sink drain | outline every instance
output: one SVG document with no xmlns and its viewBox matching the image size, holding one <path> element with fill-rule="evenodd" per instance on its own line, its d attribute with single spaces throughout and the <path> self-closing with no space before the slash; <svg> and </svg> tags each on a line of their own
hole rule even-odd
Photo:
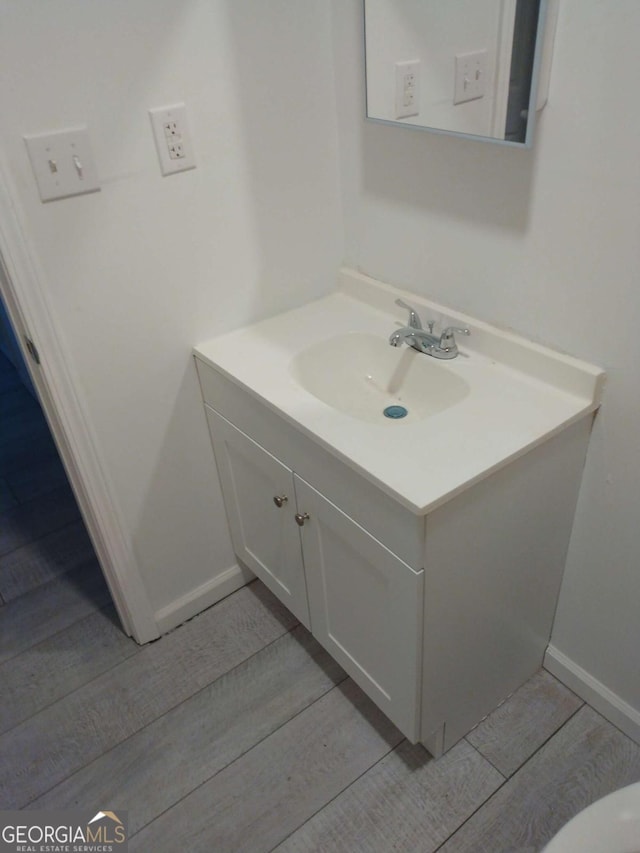
<svg viewBox="0 0 640 853">
<path fill-rule="evenodd" d="M 391 405 L 382 410 L 385 417 L 393 419 L 400 419 L 406 417 L 409 411 L 403 406 L 397 405 Z"/>
</svg>

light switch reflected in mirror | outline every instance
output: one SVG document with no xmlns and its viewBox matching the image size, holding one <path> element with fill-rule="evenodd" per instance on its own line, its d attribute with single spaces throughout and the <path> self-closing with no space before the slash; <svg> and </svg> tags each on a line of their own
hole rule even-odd
<svg viewBox="0 0 640 853">
<path fill-rule="evenodd" d="M 539 84 L 547 79 L 552 37 L 549 26 L 555 24 L 555 3 L 551 0 L 364 0 L 366 56 L 367 118 L 521 146 L 531 146 Z M 546 62 L 542 61 L 545 36 L 547 41 Z"/>
</svg>

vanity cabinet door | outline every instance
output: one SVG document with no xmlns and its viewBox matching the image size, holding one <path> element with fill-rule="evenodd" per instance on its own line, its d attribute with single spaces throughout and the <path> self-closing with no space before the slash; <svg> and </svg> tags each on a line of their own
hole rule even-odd
<svg viewBox="0 0 640 853">
<path fill-rule="evenodd" d="M 303 480 L 294 475 L 299 513 L 309 515 L 301 530 L 313 634 L 360 686 L 412 742 L 419 740 L 423 590 L 423 571 L 416 572 Z"/>
<path fill-rule="evenodd" d="M 206 407 L 207 415 L 226 507 L 233 545 L 238 558 L 261 579 L 306 627 L 310 628 L 309 613 L 299 531 L 294 519 L 296 505 L 292 471 L 210 408 Z"/>
</svg>

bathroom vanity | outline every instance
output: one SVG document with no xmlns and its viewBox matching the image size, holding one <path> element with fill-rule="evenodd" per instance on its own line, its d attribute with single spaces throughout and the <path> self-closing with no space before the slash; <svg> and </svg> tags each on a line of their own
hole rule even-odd
<svg viewBox="0 0 640 853">
<path fill-rule="evenodd" d="M 341 270 L 337 292 L 314 303 L 199 345 L 194 353 L 236 556 L 283 602 L 412 742 L 422 742 L 436 758 L 449 748 L 540 667 L 550 634 L 593 416 L 600 402 L 603 371 L 349 270 Z M 407 312 L 394 304 L 398 296 L 412 304 L 425 320 L 470 329 L 470 337 L 459 338 L 460 355 L 443 362 L 408 347 L 389 347 L 389 336 L 406 322 Z M 387 418 L 382 412 L 389 406 L 406 408 L 406 418 Z"/>
</svg>

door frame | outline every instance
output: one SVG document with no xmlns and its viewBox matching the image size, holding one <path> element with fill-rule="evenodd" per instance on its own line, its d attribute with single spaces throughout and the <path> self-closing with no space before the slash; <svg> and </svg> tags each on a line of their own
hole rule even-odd
<svg viewBox="0 0 640 853">
<path fill-rule="evenodd" d="M 0 273 L 0 292 L 79 507 L 124 630 L 139 643 L 146 643 L 160 636 L 153 610 L 122 520 L 92 428 L 82 400 L 76 374 L 57 331 L 49 297 L 43 283 L 45 277 L 27 237 L 28 232 L 5 157 L 0 153 Z M 27 337 L 35 344 L 41 362 L 37 365 L 25 347 Z"/>
</svg>

